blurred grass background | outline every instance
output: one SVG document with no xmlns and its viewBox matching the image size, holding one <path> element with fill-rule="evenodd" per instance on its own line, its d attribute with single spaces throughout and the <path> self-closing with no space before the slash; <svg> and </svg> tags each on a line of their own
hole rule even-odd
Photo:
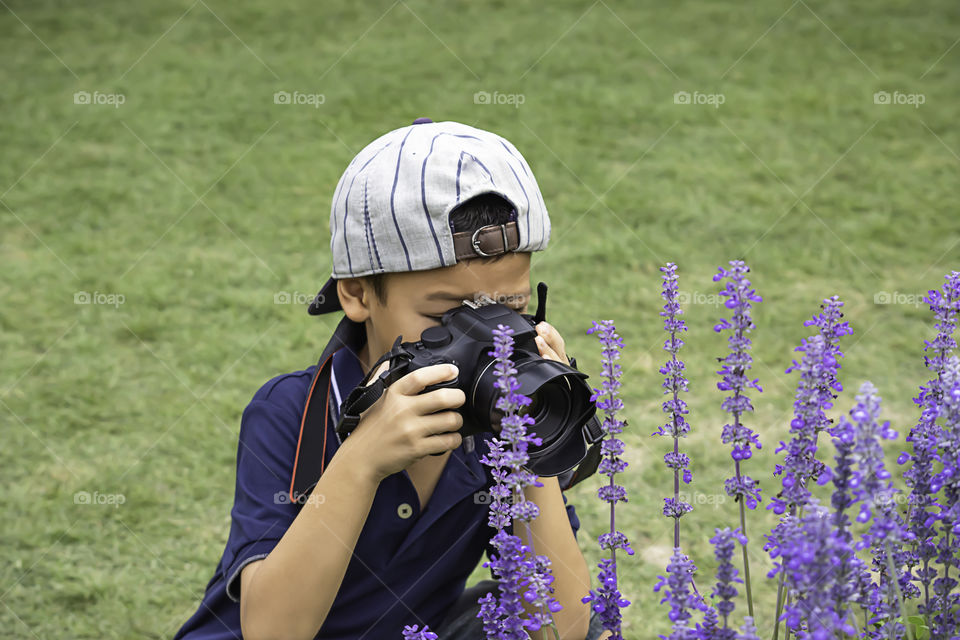
<svg viewBox="0 0 960 640">
<path fill-rule="evenodd" d="M 786 437 L 796 375 L 783 374 L 821 298 L 838 293 L 855 333 L 846 339 L 838 412 L 849 410 L 858 385 L 868 378 L 880 388 L 887 416 L 903 435 L 918 416 L 911 399 L 925 379 L 921 348 L 935 331 L 920 297 L 960 264 L 958 196 L 960 11 L 954 2 L 768 2 L 479 2 L 271 3 L 243 1 L 57 3 L 2 0 L 0 12 L 0 141 L 0 300 L 0 482 L 0 636 L 21 638 L 168 638 L 195 610 L 228 536 L 239 416 L 255 390 L 274 375 L 313 365 L 339 318 L 309 317 L 301 304 L 274 304 L 278 291 L 310 298 L 330 273 L 328 211 L 337 179 L 352 157 L 369 141 L 422 115 L 497 131 L 517 145 L 536 173 L 554 224 L 550 247 L 534 256 L 533 280 L 550 284 L 550 318 L 595 384 L 599 384 L 599 345 L 585 331 L 594 319 L 613 318 L 626 344 L 623 359 L 629 469 L 622 478 L 631 499 L 616 518 L 637 553 L 619 560 L 626 637 L 653 637 L 670 626 L 653 587 L 670 554 L 673 526 L 659 514 L 673 479 L 661 462 L 670 442 L 649 436 L 664 419 L 658 366 L 664 361 L 659 265 L 676 261 L 685 305 L 691 435 L 682 445 L 692 458 L 694 512 L 682 520 L 684 549 L 697 561 L 700 590 L 710 591 L 713 527 L 737 524 L 736 507 L 720 489 L 733 465 L 718 435 L 724 422 L 715 372 L 727 342 L 711 328 L 724 311 L 711 277 L 726 260 L 746 258 L 763 302 L 755 309 L 754 372 L 764 387 L 751 420 L 765 446 L 745 467 L 772 494 L 776 443 Z M 595 496 L 599 474 L 569 491 L 582 521 L 579 540 L 594 573 L 608 516 Z M 760 633 L 769 637 L 772 596 L 761 535 L 775 522 L 761 506 L 748 523 Z M 123 505 L 76 505 L 73 496 L 82 491 L 124 495 Z M 324 95 L 321 106 L 274 104 L 276 91 Z M 122 94 L 123 105 L 75 104 L 74 93 Z M 123 304 L 74 304 L 77 292 L 123 295 Z M 521 95 L 523 105 L 476 103 L 476 92 Z M 875 103 L 874 92 L 920 96 L 923 105 Z M 722 105 L 675 103 L 674 93 L 724 96 Z"/>
</svg>

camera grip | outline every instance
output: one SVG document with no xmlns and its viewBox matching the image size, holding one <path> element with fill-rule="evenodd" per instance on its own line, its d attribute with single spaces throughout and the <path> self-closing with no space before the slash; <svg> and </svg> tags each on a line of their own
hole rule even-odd
<svg viewBox="0 0 960 640">
<path fill-rule="evenodd" d="M 421 394 L 431 391 L 443 388 L 458 388 L 460 383 L 459 372 L 456 377 L 451 380 L 441 382 L 426 386 L 420 393 Z M 440 364 L 451 363 L 459 367 L 455 361 L 450 361 L 442 359 L 438 359 L 430 363 L 432 364 Z M 442 452 L 438 453 L 431 453 L 430 456 L 440 456 L 445 454 L 447 452 Z"/>
</svg>

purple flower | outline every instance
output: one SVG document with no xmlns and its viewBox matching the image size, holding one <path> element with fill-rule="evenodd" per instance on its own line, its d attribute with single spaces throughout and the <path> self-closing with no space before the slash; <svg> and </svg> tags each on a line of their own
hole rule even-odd
<svg viewBox="0 0 960 640">
<path fill-rule="evenodd" d="M 604 629 L 612 631 L 611 640 L 623 640 L 620 629 L 622 620 L 621 609 L 629 605 L 630 601 L 622 598 L 618 588 L 615 562 L 610 558 L 602 558 L 599 563 L 600 568 L 599 577 L 600 589 L 590 591 L 590 595 L 583 598 L 582 602 L 593 602 L 592 609 L 598 613 Z"/>
<path fill-rule="evenodd" d="M 521 594 L 524 587 L 524 557 L 531 548 L 522 544 L 520 538 L 500 529 L 491 540 L 498 551 L 491 554 L 491 561 L 483 563 L 483 567 L 490 567 L 499 582 L 499 595 L 495 608 L 485 607 L 486 597 L 478 600 L 482 607 L 477 617 L 493 615 L 483 618 L 484 626 L 498 629 L 492 637 L 501 640 L 527 640 L 528 635 L 524 629 L 524 610 L 521 600 Z"/>
<path fill-rule="evenodd" d="M 496 596 L 489 592 L 477 601 L 481 606 L 480 611 L 478 616 L 483 620 L 483 625 L 484 637 L 490 639 L 500 637 L 501 626 L 500 623 L 500 618 L 502 614 L 498 609 L 498 604 Z"/>
<path fill-rule="evenodd" d="M 898 433 L 890 427 L 889 421 L 878 423 L 881 400 L 873 384 L 868 381 L 862 384 L 856 399 L 856 403 L 849 413 L 852 424 L 846 417 L 842 418 L 856 439 L 854 449 L 858 470 L 856 474 L 857 487 L 854 491 L 860 503 L 859 513 L 856 519 L 861 523 L 869 521 L 884 491 L 893 485 L 889 481 L 891 475 L 884 465 L 881 439 L 894 440 Z M 885 537 L 890 530 L 877 529 L 864 538 L 864 544 L 870 544 L 875 536 Z M 881 520 L 875 519 L 874 526 L 889 525 Z"/>
<path fill-rule="evenodd" d="M 711 594 L 717 601 L 716 608 L 723 620 L 723 627 L 715 632 L 711 637 L 717 640 L 732 640 L 736 639 L 736 633 L 729 625 L 729 618 L 735 607 L 734 598 L 739 594 L 735 584 L 744 582 L 738 576 L 738 570 L 732 565 L 732 557 L 736 543 L 747 545 L 747 539 L 738 528 L 732 531 L 728 527 L 721 529 L 716 527 L 714 536 L 709 541 L 714 545 L 716 558 L 718 562 L 717 575 L 717 582 Z"/>
<path fill-rule="evenodd" d="M 880 627 L 864 630 L 872 638 L 904 637 L 904 626 L 896 620 L 900 615 L 900 605 L 898 593 L 911 594 L 919 593 L 910 581 L 910 572 L 901 570 L 909 561 L 909 551 L 902 549 L 902 543 L 911 537 L 894 506 L 894 491 L 889 472 L 884 466 L 881 439 L 895 440 L 897 434 L 887 422 L 879 423 L 880 401 L 873 384 L 868 381 L 862 384 L 854 406 L 849 413 L 850 420 L 843 416 L 834 431 L 834 438 L 841 438 L 842 442 L 837 444 L 838 451 L 851 452 L 856 464 L 856 471 L 850 474 L 852 499 L 851 504 L 859 502 L 859 511 L 856 520 L 860 523 L 870 522 L 870 528 L 856 545 L 856 550 L 870 547 L 873 569 L 879 578 L 875 584 L 860 574 L 860 603 L 868 607 L 873 616 L 869 623 Z M 894 567 L 896 583 L 891 580 L 890 565 Z"/>
<path fill-rule="evenodd" d="M 827 362 L 826 343 L 821 335 L 815 335 L 805 340 L 801 348 L 804 352 L 801 364 L 790 369 L 800 368 L 800 379 L 794 405 L 795 415 L 790 424 L 790 431 L 793 436 L 788 446 L 782 443 L 776 451 L 787 450 L 783 465 L 775 465 L 775 475 L 783 474 L 782 491 L 773 498 L 769 506 L 778 514 L 783 514 L 789 506 L 791 513 L 811 500 L 807 484 L 809 479 L 818 478 L 824 473 L 824 466 L 814 457 L 817 448 L 816 437 L 819 429 L 826 421 L 823 410 L 828 403 L 826 396 L 833 397 L 821 387 L 821 381 L 830 375 Z"/>
<path fill-rule="evenodd" d="M 627 502 L 626 489 L 614 482 L 615 474 L 624 471 L 629 464 L 619 456 L 624 452 L 624 443 L 616 437 L 627 423 L 617 418 L 617 412 L 623 408 L 622 400 L 617 396 L 620 386 L 621 366 L 615 362 L 619 359 L 623 343 L 611 319 L 595 323 L 586 333 L 597 333 L 602 346 L 602 365 L 603 377 L 602 390 L 594 389 L 592 399 L 597 401 L 597 408 L 605 413 L 601 426 L 604 437 L 601 447 L 603 458 L 598 467 L 600 473 L 609 477 L 609 483 L 598 490 L 598 498 L 610 504 L 610 531 L 599 536 L 598 541 L 602 549 L 610 551 L 610 557 L 600 561 L 600 588 L 592 591 L 581 600 L 585 603 L 593 602 L 592 608 L 599 613 L 604 629 L 610 631 L 612 640 L 622 640 L 620 609 L 631 604 L 619 593 L 617 579 L 616 549 L 624 549 L 630 556 L 634 553 L 626 536 L 615 529 L 615 507 L 617 502 Z"/>
<path fill-rule="evenodd" d="M 752 509 L 756 507 L 760 498 L 759 494 L 760 490 L 758 483 L 749 476 L 743 475 L 739 477 L 735 476 L 724 480 L 724 487 L 727 494 L 734 497 L 738 500 L 743 499 L 746 507 Z"/>
<path fill-rule="evenodd" d="M 660 603 L 668 603 L 670 607 L 669 618 L 672 623 L 672 633 L 668 636 L 659 636 L 664 640 L 697 640 L 697 634 L 695 628 L 690 625 L 693 610 L 704 611 L 708 608 L 700 597 L 693 589 L 693 577 L 696 570 L 695 564 L 677 546 L 674 550 L 666 569 L 667 577 L 658 576 L 660 580 L 654 587 L 654 593 L 664 589 L 664 596 Z"/>
<path fill-rule="evenodd" d="M 727 298 L 725 306 L 733 312 L 730 320 L 723 318 L 713 329 L 718 332 L 730 328 L 732 332 L 728 339 L 730 353 L 724 359 L 717 359 L 724 364 L 717 373 L 723 377 L 717 384 L 718 390 L 734 392 L 723 400 L 721 407 L 732 415 L 732 422 L 724 425 L 721 435 L 722 443 L 733 445 L 731 455 L 734 462 L 734 476 L 724 480 L 725 491 L 737 502 L 741 524 L 741 532 L 745 534 L 746 521 L 744 508 L 754 509 L 760 500 L 760 487 L 751 477 L 741 473 L 741 461 L 752 457 L 751 445 L 761 448 L 760 440 L 755 433 L 741 422 L 742 415 L 753 410 L 750 399 L 744 392 L 751 387 L 762 393 L 758 379 L 750 380 L 747 373 L 752 363 L 750 352 L 751 340 L 746 336 L 754 327 L 751 316 L 751 302 L 761 302 L 762 298 L 757 295 L 746 275 L 750 268 L 741 260 L 729 261 L 730 269 L 719 268 L 713 280 L 727 279 L 725 287 L 719 294 Z M 745 535 L 743 535 L 743 558 L 748 609 L 750 616 L 754 613 Z"/>
<path fill-rule="evenodd" d="M 771 557 L 779 559 L 768 577 L 782 573 L 788 596 L 785 612 L 786 626 L 795 632 L 799 640 L 833 640 L 839 633 L 852 634 L 857 632 L 851 623 L 852 613 L 845 602 L 837 603 L 836 594 L 844 590 L 843 577 L 836 569 L 854 554 L 852 547 L 837 536 L 829 511 L 812 500 L 804 506 L 805 512 L 801 517 L 788 516 L 782 520 L 778 540 L 772 540 Z"/>
<path fill-rule="evenodd" d="M 404 640 L 437 640 L 438 635 L 430 631 L 427 625 L 424 626 L 422 630 L 418 631 L 418 625 L 406 625 L 403 630 L 403 634 Z"/>
<path fill-rule="evenodd" d="M 952 593 L 957 584 L 956 576 L 960 570 L 960 561 L 956 550 L 960 533 L 960 360 L 955 356 L 950 356 L 943 365 L 943 375 L 941 381 L 940 415 L 943 420 L 942 435 L 939 448 L 939 457 L 943 468 L 934 477 L 934 484 L 941 487 L 943 497 L 938 517 L 940 533 L 938 544 L 938 559 L 944 570 L 944 575 L 934 580 L 934 590 L 936 597 L 935 607 L 938 612 L 934 618 L 933 636 L 960 628 L 960 613 L 956 610 L 960 601 L 960 595 Z"/>
<path fill-rule="evenodd" d="M 551 564 L 549 558 L 543 555 L 536 555 L 533 560 L 533 570 L 526 572 L 525 590 L 522 595 L 526 601 L 536 607 L 537 611 L 533 613 L 530 619 L 532 623 L 527 625 L 530 630 L 535 631 L 553 623 L 552 614 L 562 610 L 562 606 L 556 600 L 548 595 L 554 591 L 551 585 L 554 580 L 551 569 Z"/>
<path fill-rule="evenodd" d="M 785 373 L 799 369 L 800 375 L 794 405 L 794 416 L 790 424 L 791 440 L 789 445 L 782 442 L 775 452 L 786 451 L 783 464 L 775 464 L 774 475 L 783 475 L 781 491 L 773 497 L 767 507 L 783 518 L 766 537 L 768 542 L 763 546 L 774 558 L 795 542 L 803 524 L 797 515 L 804 507 L 817 505 L 806 485 L 812 478 L 823 482 L 829 479 L 829 469 L 815 457 L 818 435 L 832 422 L 825 416 L 825 410 L 831 407 L 836 392 L 842 391 L 842 386 L 837 378 L 839 359 L 843 355 L 838 346 L 839 338 L 852 332 L 848 324 L 840 320 L 843 315 L 840 310 L 843 304 L 836 295 L 823 300 L 820 314 L 805 322 L 803 326 L 817 326 L 818 333 L 804 339 L 795 350 L 803 353 L 800 364 L 795 359 Z M 769 577 L 779 574 L 777 601 L 778 624 L 789 569 L 775 562 L 775 568 L 770 572 Z M 794 600 L 794 614 L 786 620 L 796 619 L 799 614 Z"/>
<path fill-rule="evenodd" d="M 745 616 L 741 627 L 739 640 L 760 640 L 758 633 L 751 616 Z"/>
<path fill-rule="evenodd" d="M 518 393 L 519 385 L 512 360 L 513 348 L 513 328 L 500 324 L 494 331 L 494 350 L 488 353 L 495 361 L 496 388 L 501 392 L 495 406 L 502 414 L 500 436 L 491 439 L 489 453 L 480 460 L 491 467 L 497 485 L 491 491 L 489 525 L 498 530 L 491 540 L 496 551 L 483 566 L 490 568 L 499 582 L 499 599 L 488 593 L 478 601 L 487 637 L 502 640 L 526 640 L 528 635 L 525 629 L 535 630 L 554 624 L 551 614 L 563 608 L 551 595 L 553 578 L 548 556 L 538 555 L 517 536 L 506 532 L 505 528 L 515 521 L 528 523 L 540 513 L 535 503 L 526 500 L 523 489 L 527 486 L 544 486 L 526 467 L 528 443 L 541 444 L 541 439 L 527 434 L 526 426 L 534 423 L 533 418 L 519 410 L 531 402 L 530 398 Z M 528 619 L 523 619 L 524 609 L 521 598 L 537 607 L 538 611 Z M 533 558 L 526 559 L 527 551 Z"/>
<path fill-rule="evenodd" d="M 950 355 L 957 344 L 953 336 L 960 313 L 960 271 L 953 271 L 944 278 L 948 281 L 943 285 L 941 290 L 930 290 L 924 301 L 929 305 L 937 320 L 935 326 L 938 330 L 938 336 L 932 341 L 925 341 L 925 350 L 931 355 L 925 356 L 926 366 L 932 371 L 942 371 Z"/>
<path fill-rule="evenodd" d="M 774 475 L 783 475 L 781 492 L 774 497 L 768 507 L 778 514 L 801 507 L 809 501 L 810 493 L 807 484 L 810 479 L 820 478 L 827 468 L 815 458 L 818 434 L 832 422 L 825 416 L 825 410 L 831 408 L 837 392 L 842 391 L 842 386 L 837 378 L 842 353 L 837 346 L 839 338 L 852 332 L 846 322 L 840 322 L 842 302 L 835 296 L 823 300 L 822 313 L 805 322 L 805 326 L 818 326 L 819 333 L 805 339 L 795 350 L 804 353 L 799 364 L 794 359 L 786 374 L 798 368 L 800 376 L 794 404 L 795 416 L 790 424 L 792 437 L 789 446 L 781 442 L 776 452 L 787 450 L 783 465 L 776 465 Z"/>
<path fill-rule="evenodd" d="M 840 309 L 844 305 L 835 294 L 829 298 L 824 299 L 821 305 L 821 313 L 804 322 L 804 326 L 816 326 L 827 343 L 832 347 L 834 355 L 841 358 L 842 354 L 837 349 L 837 345 L 841 337 L 852 334 L 852 330 L 847 323 L 839 320 L 844 316 Z"/>
<path fill-rule="evenodd" d="M 695 637 L 701 640 L 717 640 L 720 638 L 727 640 L 735 638 L 736 634 L 731 630 L 720 628 L 718 614 L 714 607 L 707 606 L 705 609 L 702 622 L 696 624 Z M 728 636 L 728 632 L 734 634 Z"/>
<path fill-rule="evenodd" d="M 688 412 L 686 403 L 678 397 L 679 391 L 688 391 L 687 382 L 683 374 L 684 363 L 677 358 L 677 352 L 684 343 L 677 335 L 679 331 L 685 331 L 686 327 L 680 316 L 683 312 L 677 300 L 678 295 L 676 265 L 670 262 L 659 269 L 663 272 L 661 297 L 666 301 L 660 315 L 665 317 L 664 328 L 670 334 L 664 345 L 664 350 L 671 354 L 671 359 L 658 371 L 666 377 L 662 385 L 666 394 L 672 394 L 670 398 L 662 404 L 662 410 L 670 415 L 670 420 L 652 434 L 673 437 L 673 451 L 665 454 L 664 463 L 674 471 L 674 497 L 665 499 L 663 514 L 674 519 L 674 547 L 680 547 L 679 532 L 680 517 L 692 510 L 692 506 L 680 499 L 679 488 L 681 477 L 685 484 L 691 481 L 692 475 L 688 467 L 689 457 L 679 452 L 679 439 L 687 434 L 690 428 L 683 417 Z"/>
<path fill-rule="evenodd" d="M 875 615 L 872 622 L 885 624 L 896 619 L 899 607 L 891 606 L 892 598 L 884 602 L 879 593 L 881 587 L 872 584 L 865 564 L 855 554 L 855 549 L 862 548 L 872 540 L 880 540 L 880 534 L 897 536 L 896 523 L 885 520 L 886 510 L 879 498 L 889 486 L 889 474 L 883 466 L 880 437 L 890 439 L 896 436 L 887 423 L 878 424 L 880 401 L 872 384 L 868 382 L 862 386 L 849 418 L 844 416 L 830 431 L 836 448 L 835 467 L 820 475 L 821 483 L 831 479 L 835 489 L 831 498 L 832 512 L 818 505 L 814 498 L 808 498 L 802 508 L 807 512 L 800 516 L 785 516 L 769 538 L 771 557 L 780 558 L 770 576 L 780 574 L 788 591 L 790 602 L 786 608 L 787 627 L 797 632 L 799 638 L 834 638 L 837 630 L 846 633 L 855 633 L 852 625 L 854 605 L 869 606 Z M 855 545 L 848 511 L 860 503 L 858 522 L 867 522 L 875 509 L 878 516 L 865 542 Z M 888 636 L 864 629 L 870 636 L 879 638 Z"/>
<path fill-rule="evenodd" d="M 865 592 L 869 590 L 870 579 L 865 563 L 855 555 L 853 535 L 851 531 L 849 511 L 859 500 L 858 487 L 862 486 L 861 473 L 854 468 L 856 432 L 852 423 L 842 416 L 838 425 L 829 430 L 836 450 L 835 464 L 832 470 L 828 468 L 821 476 L 821 482 L 832 478 L 834 491 L 831 497 L 832 510 L 830 521 L 838 546 L 846 552 L 837 555 L 833 569 L 834 582 L 831 591 L 835 610 L 842 611 L 854 604 L 864 604 Z M 850 413 L 863 413 L 858 406 Z"/>
<path fill-rule="evenodd" d="M 903 473 L 904 480 L 910 491 L 908 499 L 908 523 L 914 538 L 915 563 L 919 566 L 914 573 L 923 591 L 923 601 L 918 610 L 928 615 L 938 608 L 931 598 L 930 588 L 937 576 L 937 570 L 931 565 L 940 554 L 936 540 L 937 536 L 936 525 L 938 518 L 935 508 L 942 508 L 935 498 L 944 477 L 934 478 L 934 469 L 941 461 L 940 444 L 944 439 L 943 428 L 935 422 L 940 415 L 943 394 L 942 381 L 947 361 L 956 345 L 953 335 L 960 312 L 960 272 L 952 270 L 941 290 L 930 290 L 925 300 L 937 319 L 938 334 L 934 340 L 925 342 L 925 365 L 931 373 L 931 380 L 925 385 L 920 385 L 920 395 L 913 400 L 921 409 L 920 419 L 905 439 L 912 445 L 912 452 L 900 454 L 898 464 L 912 463 Z"/>
<path fill-rule="evenodd" d="M 726 287 L 719 294 L 728 298 L 724 305 L 733 312 L 731 319 L 722 318 L 713 329 L 718 332 L 725 329 L 734 330 L 728 339 L 730 354 L 719 361 L 724 364 L 718 372 L 723 378 L 716 386 L 723 391 L 733 391 L 733 395 L 723 399 L 722 408 L 733 415 L 733 423 L 723 426 L 722 441 L 726 444 L 733 444 L 732 457 L 736 463 L 751 457 L 751 445 L 761 448 L 759 440 L 753 431 L 740 423 L 741 414 L 754 410 L 749 398 L 743 393 L 749 386 L 763 392 L 756 378 L 751 381 L 746 374 L 753 362 L 749 351 L 752 341 L 746 336 L 754 327 L 751 316 L 751 302 L 761 302 L 762 298 L 750 286 L 750 281 L 744 276 L 750 269 L 742 260 L 730 261 L 730 269 L 718 268 L 719 273 L 713 277 L 714 282 L 727 277 Z M 754 495 L 754 501 L 759 500 L 759 495 Z"/>
<path fill-rule="evenodd" d="M 678 499 L 672 498 L 665 498 L 665 504 L 662 512 L 664 516 L 678 519 L 686 513 L 692 511 L 692 507 L 690 504 Z"/>
</svg>

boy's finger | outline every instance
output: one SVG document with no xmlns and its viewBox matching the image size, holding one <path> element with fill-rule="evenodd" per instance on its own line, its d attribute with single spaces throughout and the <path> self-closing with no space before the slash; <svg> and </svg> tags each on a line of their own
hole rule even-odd
<svg viewBox="0 0 960 640">
<path fill-rule="evenodd" d="M 543 321 L 537 325 L 538 334 L 546 339 L 548 343 L 555 347 L 556 350 L 561 350 L 564 345 L 564 340 L 558 331 L 551 325 L 545 321 Z"/>
<path fill-rule="evenodd" d="M 458 431 L 463 425 L 463 419 L 462 415 L 455 411 L 445 411 L 424 416 L 421 423 L 424 430 L 424 436 L 427 437 Z"/>
<path fill-rule="evenodd" d="M 556 351 L 549 346 L 543 338 L 538 336 L 536 342 L 540 351 L 541 357 L 558 361 L 560 361 L 560 358 Z"/>
<path fill-rule="evenodd" d="M 466 398 L 465 394 L 461 389 L 455 388 L 441 388 L 417 395 L 415 403 L 416 411 L 422 415 L 426 415 L 449 409 L 454 409 L 463 405 Z"/>
<path fill-rule="evenodd" d="M 392 386 L 400 393 L 404 395 L 418 395 L 426 386 L 454 379 L 459 373 L 455 365 L 446 363 L 423 367 L 407 374 L 396 381 Z"/>
<path fill-rule="evenodd" d="M 451 432 L 441 433 L 427 437 L 425 440 L 429 445 L 428 455 L 441 455 L 447 451 L 453 450 L 459 447 L 462 443 L 462 437 L 460 433 L 453 431 Z"/>
</svg>

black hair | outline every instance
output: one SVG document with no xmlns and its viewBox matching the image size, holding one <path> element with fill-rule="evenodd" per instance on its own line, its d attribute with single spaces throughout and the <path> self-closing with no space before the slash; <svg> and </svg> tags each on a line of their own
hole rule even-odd
<svg viewBox="0 0 960 640">
<path fill-rule="evenodd" d="M 449 215 L 449 221 L 452 232 L 472 232 L 484 226 L 494 224 L 504 224 L 515 219 L 516 213 L 512 205 L 503 197 L 494 193 L 484 193 L 463 202 L 453 209 Z M 378 273 L 364 276 L 371 285 L 380 304 L 385 306 L 387 295 L 385 279 L 388 273 Z M 496 262 L 508 254 L 504 253 L 493 256 L 472 258 L 484 262 Z"/>
</svg>

